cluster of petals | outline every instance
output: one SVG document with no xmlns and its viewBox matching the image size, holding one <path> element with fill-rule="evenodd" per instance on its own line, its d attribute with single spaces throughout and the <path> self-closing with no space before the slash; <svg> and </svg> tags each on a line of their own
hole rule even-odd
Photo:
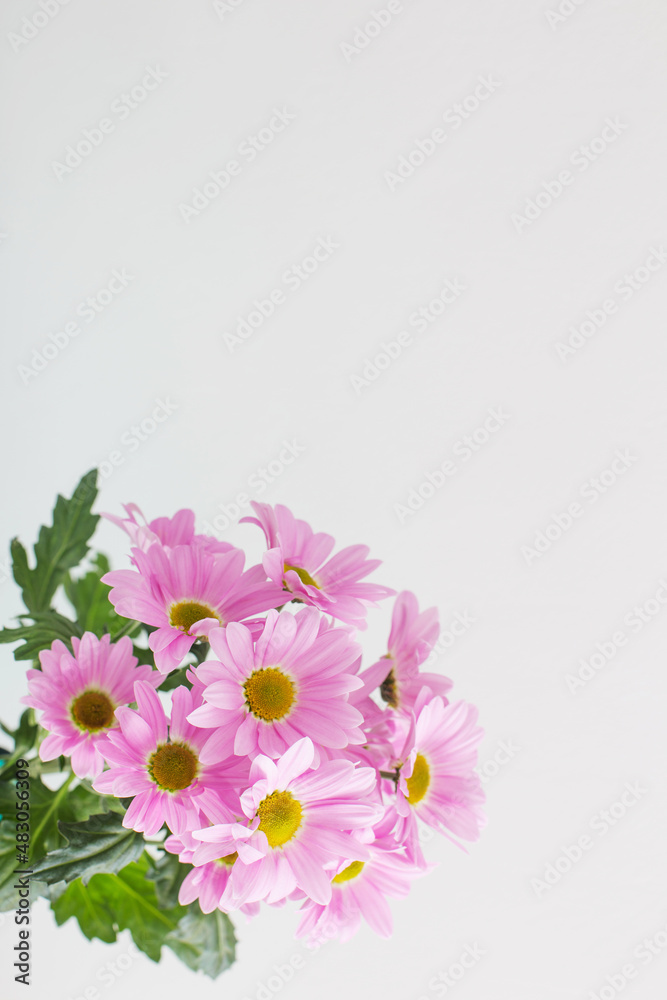
<svg viewBox="0 0 667 1000">
<path fill-rule="evenodd" d="M 429 868 L 417 865 L 399 849 L 397 844 L 390 846 L 376 842 L 368 846 L 369 860 L 340 866 L 332 880 L 332 897 L 326 905 L 307 898 L 300 909 L 301 918 L 296 933 L 296 937 L 304 937 L 310 946 L 320 945 L 335 936 L 343 942 L 349 940 L 359 929 L 363 918 L 378 935 L 389 939 L 394 928 L 388 898 L 398 899 L 407 896 L 414 879 L 425 874 Z"/>
<path fill-rule="evenodd" d="M 234 548 L 222 553 L 213 553 L 198 545 L 179 545 L 169 548 L 159 544 L 151 544 L 146 551 L 134 547 L 132 554 L 136 569 L 112 571 L 103 576 L 103 582 L 112 587 L 109 597 L 118 615 L 137 620 L 153 627 L 149 640 L 158 670 L 165 674 L 179 667 L 198 637 L 192 630 L 195 624 L 205 621 L 216 627 L 243 620 L 277 606 L 283 601 L 282 591 L 267 579 L 261 565 L 244 571 L 245 556 L 241 550 Z"/>
<path fill-rule="evenodd" d="M 131 540 L 131 568 L 109 572 L 103 578 L 117 614 L 144 624 L 156 666 L 138 665 L 129 637 L 116 642 L 90 635 L 72 639 L 73 654 L 60 641 L 40 655 L 41 670 L 29 670 L 29 704 L 43 712 L 41 723 L 48 732 L 39 749 L 43 760 L 67 754 L 77 775 L 91 778 L 96 792 L 130 800 L 122 824 L 153 838 L 166 826 L 165 848 L 189 867 L 178 896 L 183 906 L 197 902 L 203 912 L 239 910 L 253 917 L 262 905 L 282 906 L 289 900 L 300 905 L 298 935 L 315 944 L 336 934 L 346 941 L 365 921 L 384 938 L 392 934 L 390 900 L 405 897 L 414 879 L 431 870 L 418 842 L 421 823 L 457 843 L 476 840 L 485 823 L 483 790 L 475 770 L 481 734 L 474 705 L 450 700 L 452 680 L 422 669 L 438 638 L 437 610 L 420 611 L 416 596 L 405 590 L 395 598 L 385 653 L 364 669 L 358 637 L 371 607 L 396 592 L 365 579 L 379 564 L 362 544 L 336 551 L 332 536 L 314 531 L 284 506 L 253 503 L 255 517 L 243 518 L 263 529 L 267 547 L 261 563 L 245 570 L 245 553 L 228 543 L 196 533 L 194 512 L 185 510 L 147 522 L 136 505 L 127 504 L 125 517 L 108 516 Z M 157 690 L 165 675 L 186 663 L 189 669 L 171 694 L 171 708 Z"/>
<path fill-rule="evenodd" d="M 24 703 L 42 712 L 39 724 L 49 732 L 39 746 L 39 757 L 46 762 L 62 755 L 70 756 L 73 771 L 80 778 L 93 778 L 102 772 L 104 763 L 99 744 L 118 723 L 114 712 L 134 700 L 134 681 L 143 681 L 153 685 L 162 680 L 149 665 L 137 665 L 137 658 L 133 655 L 131 639 L 125 637 L 113 644 L 107 634 L 100 639 L 87 631 L 81 638 L 72 637 L 72 652 L 59 640 L 54 641 L 51 648 L 39 653 L 41 669 L 30 669 L 27 673 L 29 695 L 22 699 Z"/>
<path fill-rule="evenodd" d="M 133 798 L 123 818 L 123 826 L 154 836 L 165 823 L 174 834 L 199 826 L 201 812 L 213 821 L 231 817 L 238 802 L 237 789 L 244 786 L 248 773 L 247 761 L 236 758 L 211 760 L 206 764 L 201 761 L 200 753 L 211 732 L 193 726 L 186 720 L 197 704 L 197 694 L 182 685 L 173 690 L 171 714 L 169 718 L 158 695 L 151 685 L 140 681 L 135 684 L 136 710 L 127 707 L 116 710 L 119 728 L 110 731 L 99 748 L 109 766 L 94 782 L 93 787 L 100 793 Z"/>
<path fill-rule="evenodd" d="M 359 629 L 365 628 L 367 609 L 395 592 L 391 589 L 362 580 L 380 564 L 380 560 L 367 559 L 369 548 L 364 545 L 350 545 L 331 556 L 336 540 L 326 533 L 315 533 L 307 522 L 295 518 L 288 508 L 279 504 L 274 507 L 258 502 L 251 503 L 257 517 L 246 517 L 241 520 L 258 525 L 264 532 L 268 548 L 263 557 L 263 565 L 269 578 L 289 591 L 293 597 Z"/>
<path fill-rule="evenodd" d="M 365 679 L 373 686 L 379 683 L 382 696 L 389 706 L 410 714 L 424 685 L 428 685 L 432 692 L 444 698 L 452 686 L 452 681 L 443 675 L 421 671 L 420 666 L 427 658 L 439 634 L 437 610 L 432 608 L 420 613 L 415 595 L 408 591 L 399 593 L 394 605 L 387 653 L 365 673 Z"/>
<path fill-rule="evenodd" d="M 247 903 L 262 900 L 275 904 L 299 889 L 315 902 L 327 905 L 332 895 L 332 878 L 339 863 L 368 860 L 370 854 L 362 836 L 355 835 L 371 828 L 382 810 L 374 795 L 376 775 L 373 769 L 356 766 L 347 760 L 328 761 L 313 769 L 314 745 L 307 737 L 294 743 L 277 762 L 259 754 L 250 767 L 250 785 L 240 798 L 245 821 L 218 824 L 193 832 L 193 838 L 201 842 L 191 858 L 195 867 L 234 854 L 238 855 L 219 905 L 222 909 L 231 910 Z"/>
<path fill-rule="evenodd" d="M 476 707 L 464 701 L 448 704 L 424 686 L 416 702 L 415 713 L 400 754 L 399 775 L 394 806 L 397 818 L 396 835 L 405 845 L 408 856 L 418 863 L 425 863 L 419 844 L 418 819 L 455 842 L 477 840 L 486 821 L 483 806 L 485 797 L 479 776 L 475 771 L 478 747 L 484 733 L 477 724 L 478 712 Z"/>
<path fill-rule="evenodd" d="M 179 545 L 195 545 L 212 553 L 229 552 L 233 546 L 212 536 L 195 533 L 195 513 L 190 509 L 181 509 L 172 517 L 160 517 L 148 522 L 139 507 L 134 503 L 123 505 L 127 516 L 123 518 L 110 513 L 104 513 L 102 516 L 126 532 L 131 539 L 133 547 L 146 551 L 153 543 L 158 543 L 167 548 L 173 548 Z"/>
<path fill-rule="evenodd" d="M 316 747 L 342 749 L 349 744 L 363 744 L 366 738 L 360 727 L 364 721 L 362 713 L 348 702 L 348 693 L 363 686 L 357 674 L 362 651 L 345 629 L 331 627 L 315 609 L 307 607 L 294 614 L 269 611 L 261 634 L 253 641 L 251 630 L 238 623 L 208 631 L 213 657 L 193 671 L 203 688 L 204 704 L 189 716 L 193 723 L 216 729 L 203 754 L 232 754 L 256 756 L 259 752 L 276 759 L 301 737 L 309 736 Z"/>
</svg>

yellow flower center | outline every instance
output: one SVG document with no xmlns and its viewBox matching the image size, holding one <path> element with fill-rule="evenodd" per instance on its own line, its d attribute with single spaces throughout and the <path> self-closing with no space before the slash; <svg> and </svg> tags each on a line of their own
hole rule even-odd
<svg viewBox="0 0 667 1000">
<path fill-rule="evenodd" d="M 428 789 L 430 782 L 430 769 L 426 759 L 422 754 L 417 753 L 414 764 L 412 775 L 406 779 L 408 790 L 407 800 L 411 805 L 415 805 L 423 799 Z"/>
<path fill-rule="evenodd" d="M 194 753 L 185 745 L 177 743 L 169 743 L 160 745 L 150 758 L 148 766 L 149 773 L 154 782 L 162 789 L 170 791 L 178 791 L 186 788 L 192 783 L 196 776 L 198 764 L 198 760 Z"/>
<path fill-rule="evenodd" d="M 267 722 L 278 720 L 286 716 L 295 701 L 295 689 L 292 680 L 277 667 L 266 667 L 253 672 L 243 685 L 246 699 L 246 703 L 252 713 L 257 717 Z"/>
<path fill-rule="evenodd" d="M 313 577 L 305 569 L 286 563 L 284 565 L 284 572 L 291 571 L 289 570 L 296 572 L 301 581 L 305 585 L 313 586 L 318 589 L 321 589 Z"/>
<path fill-rule="evenodd" d="M 171 625 L 178 628 L 187 633 L 188 633 L 193 624 L 205 618 L 214 618 L 220 621 L 219 615 L 211 608 L 207 605 L 192 601 L 182 601 L 171 605 L 169 613 L 169 620 Z"/>
<path fill-rule="evenodd" d="M 107 695 L 99 691 L 87 690 L 73 701 L 70 707 L 71 717 L 79 729 L 95 732 L 110 727 L 114 721 L 115 706 Z"/>
<path fill-rule="evenodd" d="M 231 853 L 232 854 L 216 859 L 218 864 L 232 867 L 231 866 L 234 864 L 238 857 L 238 852 Z"/>
<path fill-rule="evenodd" d="M 359 876 L 364 867 L 365 863 L 358 861 L 354 861 L 332 879 L 332 883 L 337 884 L 343 883 L 351 880 Z"/>
<path fill-rule="evenodd" d="M 260 821 L 258 829 L 264 832 L 271 848 L 280 847 L 292 839 L 301 825 L 302 815 L 301 804 L 292 795 L 289 791 L 275 791 L 268 796 L 259 803 L 258 814 Z"/>
</svg>

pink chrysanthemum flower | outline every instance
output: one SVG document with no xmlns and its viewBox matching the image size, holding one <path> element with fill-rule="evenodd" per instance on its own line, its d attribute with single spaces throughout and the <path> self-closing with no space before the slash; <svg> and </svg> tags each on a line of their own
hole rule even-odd
<svg viewBox="0 0 667 1000">
<path fill-rule="evenodd" d="M 280 604 L 284 597 L 276 585 L 268 581 L 261 565 L 243 572 L 245 557 L 243 551 L 236 549 L 215 555 L 195 546 L 180 545 L 168 550 L 154 543 L 145 553 L 137 548 L 132 550 L 136 570 L 119 570 L 108 573 L 101 579 L 113 588 L 108 596 L 118 614 L 156 627 L 149 637 L 149 645 L 155 655 L 155 664 L 162 674 L 178 667 L 196 640 L 191 627 L 203 620 L 210 620 L 211 627 L 242 620 Z"/>
<path fill-rule="evenodd" d="M 426 873 L 396 849 L 384 850 L 372 843 L 369 847 L 370 857 L 368 861 L 355 861 L 341 867 L 332 879 L 332 898 L 327 905 L 307 901 L 301 909 L 302 916 L 296 932 L 296 937 L 303 937 L 312 945 L 322 944 L 336 935 L 344 943 L 360 930 L 362 916 L 377 934 L 388 939 L 393 931 L 393 920 L 387 897 L 402 898 L 408 894 L 413 880 Z"/>
<path fill-rule="evenodd" d="M 179 510 L 172 518 L 161 517 L 148 522 L 139 507 L 131 503 L 123 505 L 128 516 L 124 518 L 108 513 L 103 513 L 102 516 L 127 532 L 134 546 L 146 552 L 155 541 L 170 549 L 179 545 L 196 545 L 212 553 L 228 552 L 234 547 L 230 544 L 207 535 L 195 534 L 195 513 L 189 509 Z"/>
<path fill-rule="evenodd" d="M 419 672 L 419 666 L 427 658 L 439 634 L 437 610 L 432 608 L 420 613 L 417 600 L 413 593 L 405 591 L 397 595 L 392 614 L 392 621 L 388 644 L 388 652 L 361 677 L 368 683 L 379 684 L 381 697 L 392 708 L 408 712 L 412 710 L 421 689 L 426 685 L 435 693 L 447 700 L 445 696 L 452 686 L 452 680 L 438 674 Z"/>
<path fill-rule="evenodd" d="M 264 531 L 268 547 L 262 561 L 269 578 L 293 594 L 293 599 L 318 608 L 332 617 L 361 629 L 366 627 L 365 621 L 368 607 L 394 593 L 391 589 L 374 584 L 360 581 L 380 565 L 380 560 L 367 560 L 369 549 L 363 545 L 348 546 L 329 559 L 335 539 L 326 533 L 314 533 L 306 521 L 296 519 L 287 507 L 251 502 L 257 517 L 246 517 L 241 520 L 256 524 Z"/>
<path fill-rule="evenodd" d="M 486 821 L 482 806 L 486 798 L 479 777 L 475 772 L 478 746 L 484 731 L 477 726 L 478 708 L 464 702 L 448 704 L 424 688 L 415 705 L 415 718 L 400 756 L 399 775 L 395 806 L 398 820 L 394 836 L 406 845 L 408 855 L 419 863 L 424 863 L 418 843 L 417 817 L 461 846 L 455 838 L 470 841 L 477 840 Z"/>
<path fill-rule="evenodd" d="M 232 868 L 227 888 L 219 905 L 227 911 L 260 899 L 274 904 L 298 889 L 320 904 L 329 904 L 332 893 L 330 872 L 343 863 L 370 859 L 369 851 L 353 833 L 369 829 L 378 820 L 378 807 L 371 797 L 377 785 L 374 769 L 356 767 L 349 761 L 328 761 L 312 772 L 314 748 L 308 737 L 297 741 L 277 763 L 260 754 L 253 762 L 250 773 L 251 786 L 241 797 L 241 806 L 250 824 L 220 824 L 194 832 L 192 837 L 203 842 L 192 858 L 198 867 L 213 859 L 237 853 L 238 857 Z"/>
<path fill-rule="evenodd" d="M 54 641 L 50 650 L 42 650 L 39 655 L 42 670 L 30 669 L 27 673 L 29 694 L 21 701 L 44 713 L 39 722 L 49 733 L 39 747 L 39 756 L 44 762 L 62 755 L 71 756 L 72 771 L 80 778 L 93 778 L 102 772 L 104 761 L 99 749 L 99 742 L 118 724 L 114 714 L 117 708 L 127 705 L 134 700 L 134 681 L 147 680 L 156 685 L 162 678 L 148 665 L 137 666 L 137 660 L 132 653 L 132 642 L 127 636 L 112 644 L 108 635 L 99 638 L 87 631 L 81 639 L 71 638 L 73 653 L 59 640 Z"/>
<path fill-rule="evenodd" d="M 208 914 L 217 909 L 227 888 L 232 867 L 236 863 L 238 855 L 234 853 L 208 862 L 200 867 L 193 867 L 185 877 L 179 891 L 179 904 L 186 906 L 198 899 L 202 913 Z M 186 831 L 178 835 L 171 835 L 165 841 L 164 846 L 170 853 L 179 855 L 179 859 L 182 863 L 191 864 L 196 849 L 202 844 L 193 838 L 191 832 Z M 258 901 L 239 907 L 249 917 L 257 915 L 261 909 Z"/>
<path fill-rule="evenodd" d="M 261 752 L 276 759 L 300 737 L 309 736 L 317 747 L 341 749 L 350 744 L 364 744 L 365 736 L 359 727 L 364 721 L 361 713 L 348 702 L 348 693 L 362 686 L 357 675 L 361 651 L 346 629 L 330 627 L 315 608 L 304 608 L 297 613 L 269 611 L 262 633 L 254 644 L 251 632 L 244 625 L 231 623 L 226 629 L 211 629 L 208 640 L 218 661 L 208 660 L 194 671 L 199 683 L 205 684 L 203 695 L 205 703 L 190 716 L 190 722 L 217 729 L 202 755 L 253 755 Z M 317 749 L 314 760 L 319 761 Z"/>
<path fill-rule="evenodd" d="M 200 812 L 210 820 L 229 822 L 238 811 L 238 791 L 247 784 L 248 764 L 244 761 L 223 762 L 220 758 L 203 765 L 199 752 L 211 733 L 188 724 L 187 716 L 197 705 L 196 696 L 183 685 L 173 690 L 171 720 L 167 717 L 157 693 L 144 681 L 134 685 L 138 709 L 120 708 L 116 713 L 120 729 L 110 731 L 99 747 L 110 768 L 97 778 L 93 785 L 96 791 L 121 797 L 134 797 L 123 819 L 124 826 L 150 836 L 155 835 L 164 823 L 176 834 L 201 824 Z"/>
</svg>

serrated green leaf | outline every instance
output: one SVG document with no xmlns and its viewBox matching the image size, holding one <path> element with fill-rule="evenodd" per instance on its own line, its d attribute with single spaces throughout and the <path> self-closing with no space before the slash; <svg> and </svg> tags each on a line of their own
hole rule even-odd
<svg viewBox="0 0 667 1000">
<path fill-rule="evenodd" d="M 79 877 L 85 886 L 94 875 L 101 873 L 116 873 L 139 857 L 144 849 L 144 840 L 142 835 L 122 826 L 122 817 L 115 812 L 91 815 L 87 820 L 77 823 L 58 822 L 58 830 L 67 842 L 66 846 L 50 852 L 32 868 L 36 879 L 49 885 L 62 881 L 70 882 Z"/>
<path fill-rule="evenodd" d="M 78 624 L 50 609 L 43 612 L 36 612 L 30 616 L 22 616 L 23 623 L 17 628 L 0 630 L 0 643 L 8 643 L 24 640 L 24 644 L 14 651 L 14 657 L 17 661 L 26 660 L 36 660 L 40 651 L 50 648 L 51 644 L 58 638 L 62 641 L 71 649 L 71 640 L 73 636 L 81 637 L 83 633 Z M 28 617 L 33 618 L 32 622 L 28 621 Z"/>
<path fill-rule="evenodd" d="M 108 597 L 111 588 L 100 581 L 101 577 L 110 570 L 108 558 L 99 552 L 91 561 L 93 568 L 82 576 L 75 579 L 68 573 L 64 579 L 65 594 L 75 610 L 77 622 L 82 632 L 89 631 L 100 637 L 106 633 L 119 633 L 127 623 L 127 620 L 117 615 Z"/>
<path fill-rule="evenodd" d="M 82 931 L 89 940 L 97 938 L 107 943 L 112 943 L 116 941 L 117 935 L 112 912 L 104 906 L 104 900 L 100 900 L 91 890 L 91 886 L 85 887 L 80 880 L 74 880 L 57 899 L 51 902 L 51 907 L 55 915 L 56 921 L 59 926 L 72 917 L 76 918 Z"/>
<path fill-rule="evenodd" d="M 12 561 L 12 572 L 15 581 L 21 589 L 24 603 L 29 610 L 37 607 L 38 597 L 35 587 L 37 582 L 34 572 L 29 566 L 26 550 L 17 537 L 10 541 L 10 553 Z"/>
<path fill-rule="evenodd" d="M 30 569 L 25 549 L 17 539 L 12 540 L 11 547 L 14 579 L 21 588 L 25 605 L 31 615 L 48 610 L 52 599 L 67 571 L 80 563 L 88 551 L 87 543 L 95 529 L 100 516 L 91 514 L 92 504 L 97 494 L 96 484 L 97 470 L 92 470 L 80 480 L 71 498 L 57 497 L 51 525 L 41 527 L 34 547 L 35 567 Z"/>
<path fill-rule="evenodd" d="M 144 853 L 139 860 L 127 866 L 116 874 L 95 874 L 86 887 L 79 879 L 75 880 L 52 906 L 59 924 L 74 915 L 87 938 L 99 937 L 103 940 L 116 940 L 101 934 L 128 929 L 136 945 L 154 961 L 159 961 L 162 947 L 167 935 L 176 929 L 179 922 L 186 912 L 186 908 L 179 906 L 165 910 L 160 908 L 153 883 L 146 878 L 151 866 L 151 859 Z"/>
<path fill-rule="evenodd" d="M 29 848 L 30 868 L 49 852 L 63 846 L 66 842 L 58 829 L 58 819 L 73 823 L 87 819 L 92 813 L 99 812 L 106 800 L 81 785 L 72 788 L 66 783 L 57 791 L 52 791 L 38 779 L 32 779 L 30 790 L 30 835 Z M 11 888 L 14 878 L 12 873 L 16 865 L 16 830 L 13 818 L 16 812 L 16 793 L 13 781 L 1 781 L 0 786 L 0 813 L 6 817 L 0 824 L 0 910 L 13 908 L 16 904 L 16 895 Z"/>
<path fill-rule="evenodd" d="M 203 913 L 198 904 L 194 903 L 189 907 L 186 915 L 182 917 L 176 929 L 167 935 L 164 942 L 191 970 L 203 972 L 213 980 L 234 963 L 236 941 L 233 924 L 227 915 L 216 909 L 207 915 Z"/>
</svg>

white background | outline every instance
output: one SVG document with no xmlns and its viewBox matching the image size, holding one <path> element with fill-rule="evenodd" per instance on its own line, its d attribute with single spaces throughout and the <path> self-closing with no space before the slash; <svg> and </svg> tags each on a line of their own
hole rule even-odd
<svg viewBox="0 0 667 1000">
<path fill-rule="evenodd" d="M 115 511 L 132 499 L 152 518 L 191 505 L 204 526 L 240 493 L 286 505 L 343 544 L 367 542 L 384 564 L 374 578 L 438 607 L 444 624 L 464 612 L 476 621 L 436 662 L 461 696 L 480 705 L 489 825 L 467 856 L 437 837 L 425 849 L 439 867 L 393 907 L 396 933 L 388 943 L 365 929 L 349 945 L 329 944 L 315 955 L 293 940 L 292 914 L 269 910 L 251 924 L 238 921 L 238 963 L 215 984 L 186 970 L 168 950 L 158 967 L 140 955 L 116 981 L 99 970 L 129 951 L 127 933 L 114 946 L 87 942 L 72 921 L 59 930 L 43 902 L 35 906 L 33 999 L 68 1000 L 96 984 L 103 999 L 143 996 L 254 999 L 279 966 L 298 953 L 306 964 L 276 995 L 290 999 L 429 1000 L 444 993 L 431 988 L 470 944 L 486 952 L 448 994 L 460 1000 L 586 1000 L 630 961 L 637 974 L 620 992 L 635 1000 L 663 997 L 667 953 L 645 962 L 633 950 L 667 927 L 664 786 L 667 612 L 655 597 L 667 575 L 664 510 L 667 499 L 664 302 L 667 266 L 640 275 L 636 293 L 615 291 L 667 238 L 665 183 L 666 11 L 660 0 L 586 0 L 557 22 L 557 0 L 410 0 L 364 48 L 350 52 L 356 30 L 386 3 L 242 0 L 226 13 L 209 2 L 72 0 L 27 42 L 10 42 L 37 3 L 4 0 L 2 11 L 4 168 L 0 227 L 6 338 L 2 376 L 5 480 L 2 537 L 32 542 L 58 491 L 67 493 L 87 468 L 108 461 L 98 509 Z M 231 351 L 224 338 L 324 237 L 340 246 L 245 342 Z M 180 207 L 234 157 L 243 165 L 240 174 L 189 223 Z M 409 315 L 438 295 L 448 278 L 467 290 L 423 334 L 408 325 Z M 23 667 L 1 646 L 4 720 L 16 721 L 25 687 Z M 106 116 L 115 128 L 80 164 L 59 178 L 53 164 Z M 416 512 L 399 517 L 396 510 L 433 470 L 454 456 L 457 470 Z M 251 163 L 238 154 L 240 143 L 268 125 L 277 107 L 296 117 Z M 408 179 L 390 184 L 386 175 L 438 126 L 447 137 Z M 134 276 L 123 292 L 89 324 L 76 309 L 106 286 L 115 268 Z M 552 888 L 539 892 L 534 882 L 585 833 L 594 845 Z M 388 341 L 412 328 L 412 342 L 373 382 L 351 384 Z M 565 680 L 621 629 L 628 641 L 574 693 Z M 555 348 L 610 297 L 619 308 L 565 359 Z M 452 451 L 499 406 L 509 417 L 468 462 Z M 7 916 L 0 932 L 0 994 L 9 1000 L 29 994 L 10 980 L 14 926 Z M 247 480 L 279 456 L 285 440 L 304 450 L 261 495 Z M 123 121 L 111 103 L 140 83 L 149 67 L 167 76 Z M 596 816 L 619 800 L 628 781 L 645 791 L 604 836 Z M 609 117 L 625 127 L 585 171 L 576 150 L 600 136 Z M 373 615 L 365 641 L 369 664 L 385 649 L 390 603 Z M 496 88 L 465 120 L 442 116 L 474 93 L 481 75 Z M 626 469 L 603 494 L 586 483 L 610 467 L 618 448 L 630 454 Z M 96 540 L 119 567 L 127 557 L 121 533 L 103 524 Z M 44 346 L 72 320 L 81 332 L 37 370 Z M 0 602 L 4 622 L 20 610 L 17 589 L 3 571 Z M 234 525 L 221 536 L 261 554 L 259 531 Z M 544 186 L 568 168 L 573 181 L 550 201 Z M 582 514 L 561 532 L 551 520 L 576 502 Z M 149 423 L 159 398 L 176 406 L 167 420 Z M 499 768 L 492 762 L 502 740 L 519 749 Z M 542 555 L 526 551 L 551 524 Z M 518 219 L 541 191 L 535 221 Z M 648 600 L 647 623 L 629 624 Z M 148 419 L 143 442 L 130 429 Z"/>
</svg>

